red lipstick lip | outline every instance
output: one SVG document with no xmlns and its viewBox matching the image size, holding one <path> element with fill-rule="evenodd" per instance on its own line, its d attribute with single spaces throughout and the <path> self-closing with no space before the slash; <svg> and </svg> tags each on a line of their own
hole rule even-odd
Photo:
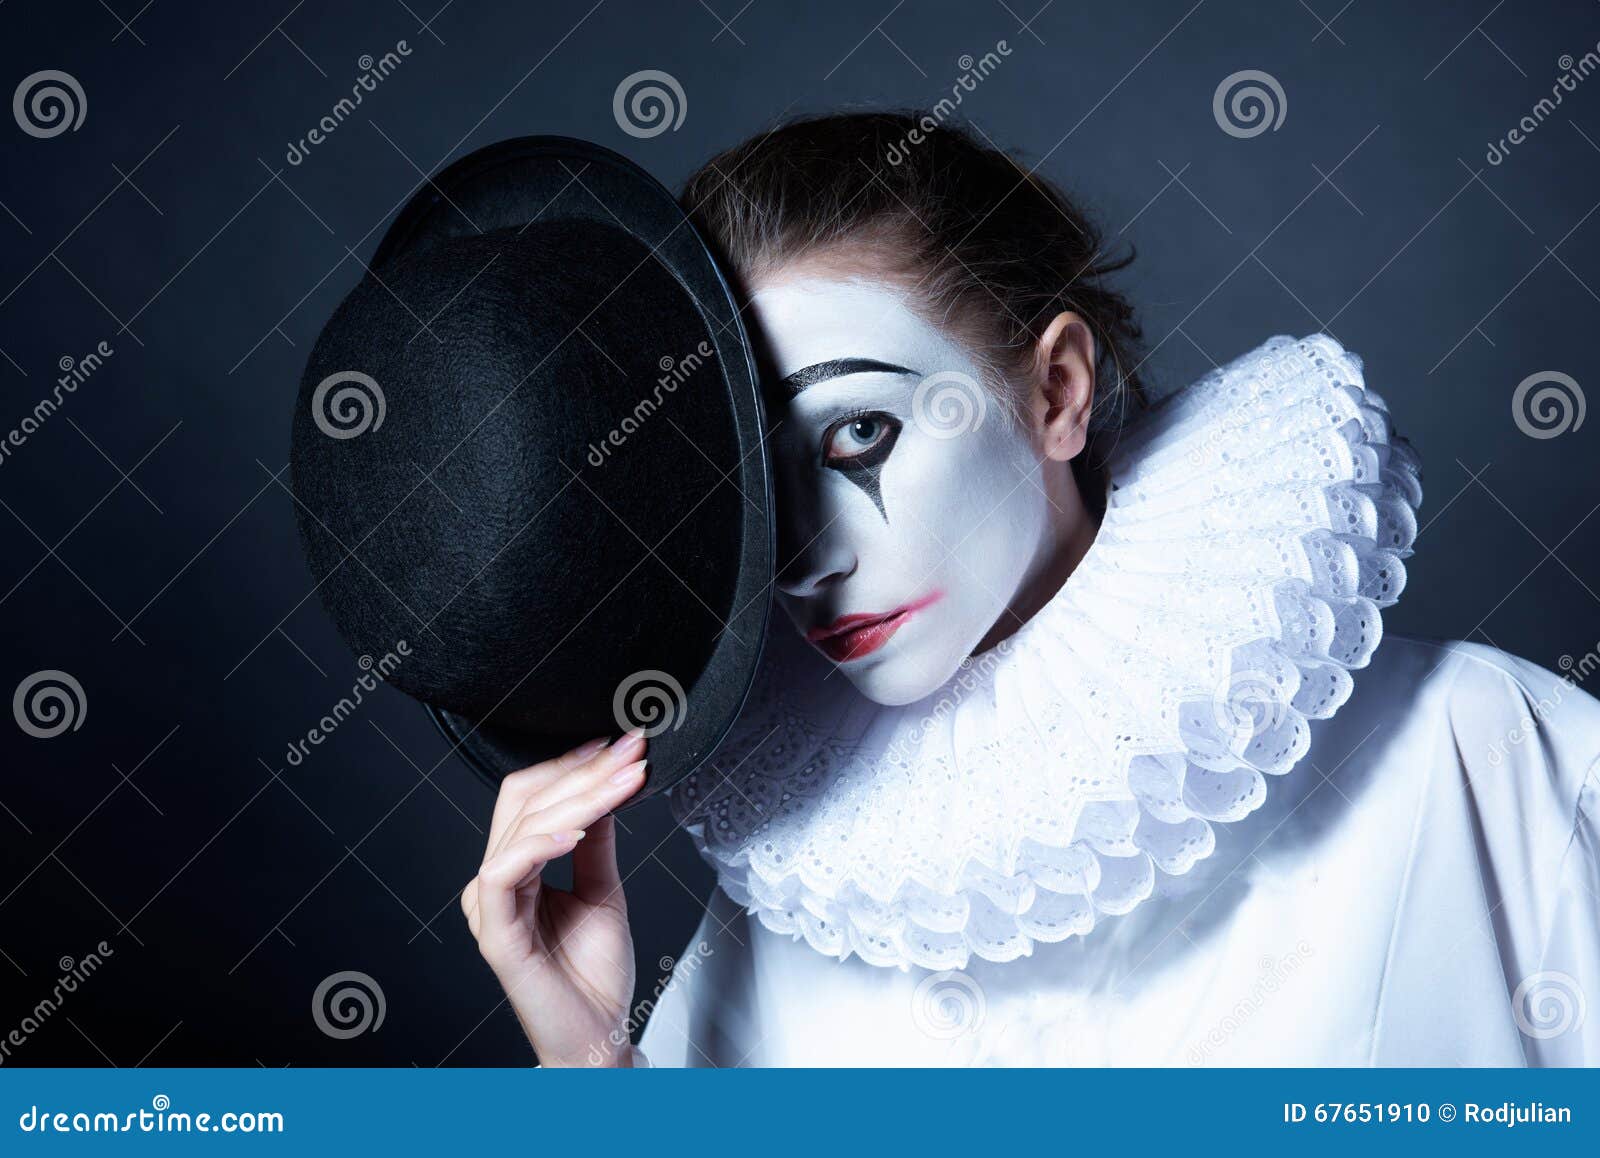
<svg viewBox="0 0 1600 1158">
<path fill-rule="evenodd" d="M 881 648 L 911 615 L 941 598 L 943 592 L 935 591 L 919 599 L 887 613 L 854 613 L 841 616 L 828 625 L 810 629 L 805 638 L 836 663 L 842 663 L 861 658 Z"/>
</svg>

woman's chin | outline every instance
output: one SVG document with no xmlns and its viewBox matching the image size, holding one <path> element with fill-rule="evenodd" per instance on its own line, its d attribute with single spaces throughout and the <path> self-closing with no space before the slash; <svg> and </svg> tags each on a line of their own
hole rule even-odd
<svg viewBox="0 0 1600 1158">
<path fill-rule="evenodd" d="M 959 659 L 947 663 L 930 661 L 927 657 L 910 655 L 886 656 L 879 659 L 874 657 L 838 665 L 840 674 L 844 675 L 864 698 L 883 706 L 892 707 L 916 703 L 938 690 L 958 669 Z"/>
</svg>

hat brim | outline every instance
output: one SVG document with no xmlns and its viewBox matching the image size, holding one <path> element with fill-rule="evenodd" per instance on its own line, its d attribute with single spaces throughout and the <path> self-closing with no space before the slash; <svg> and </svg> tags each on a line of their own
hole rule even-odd
<svg viewBox="0 0 1600 1158">
<path fill-rule="evenodd" d="M 455 238 L 542 222 L 594 220 L 625 230 L 646 244 L 695 300 L 716 348 L 716 362 L 737 438 L 740 462 L 719 485 L 736 486 L 741 494 L 742 525 L 728 529 L 741 537 L 731 612 L 702 671 L 684 691 L 683 704 L 668 726 L 649 736 L 649 779 L 629 805 L 661 793 L 709 759 L 741 711 L 759 663 L 770 610 L 774 549 L 772 488 L 763 443 L 764 423 L 755 365 L 734 296 L 712 253 L 669 191 L 649 174 L 621 156 L 593 143 L 556 136 L 531 136 L 504 141 L 471 153 L 428 181 L 400 211 L 376 251 L 371 267 L 377 271 L 403 253 Z M 589 737 L 536 735 L 478 722 L 430 705 L 427 709 L 452 747 L 492 788 L 512 771 L 557 755 Z"/>
</svg>

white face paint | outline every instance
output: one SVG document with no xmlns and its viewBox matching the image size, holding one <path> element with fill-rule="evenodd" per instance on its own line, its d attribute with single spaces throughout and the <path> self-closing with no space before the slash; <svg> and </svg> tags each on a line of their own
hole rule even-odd
<svg viewBox="0 0 1600 1158">
<path fill-rule="evenodd" d="M 883 704 L 914 703 L 946 682 L 1006 611 L 1039 556 L 1049 528 L 1048 504 L 1032 442 L 982 383 L 980 369 L 967 349 L 917 316 L 900 292 L 880 282 L 802 276 L 760 288 L 751 305 L 779 382 L 767 383 L 781 535 L 779 599 L 797 628 L 869 698 Z"/>
</svg>

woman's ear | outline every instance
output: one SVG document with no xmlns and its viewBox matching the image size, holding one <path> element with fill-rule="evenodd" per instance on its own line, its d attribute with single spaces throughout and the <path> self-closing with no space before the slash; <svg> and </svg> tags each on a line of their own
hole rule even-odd
<svg viewBox="0 0 1600 1158">
<path fill-rule="evenodd" d="M 1035 429 L 1039 434 L 1044 454 L 1055 461 L 1067 461 L 1081 453 L 1086 445 L 1088 421 L 1094 397 L 1095 377 L 1095 345 L 1091 329 L 1081 316 L 1071 312 L 1062 312 L 1055 316 L 1037 340 L 1032 408 Z"/>
</svg>

